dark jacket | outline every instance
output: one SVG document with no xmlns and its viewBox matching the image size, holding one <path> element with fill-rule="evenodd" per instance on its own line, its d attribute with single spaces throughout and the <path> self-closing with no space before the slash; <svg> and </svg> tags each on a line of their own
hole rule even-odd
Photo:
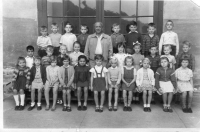
<svg viewBox="0 0 200 132">
<path fill-rule="evenodd" d="M 46 80 L 46 68 L 44 66 L 40 66 L 40 71 L 43 84 L 45 84 Z M 34 66 L 33 66 L 30 71 L 30 75 L 31 73 L 30 78 L 30 83 L 29 84 L 31 85 L 35 78 L 36 71 L 36 67 Z"/>
</svg>

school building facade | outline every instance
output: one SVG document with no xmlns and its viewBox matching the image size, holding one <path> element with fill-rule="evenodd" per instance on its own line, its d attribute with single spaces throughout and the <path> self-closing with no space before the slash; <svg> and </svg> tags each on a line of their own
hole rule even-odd
<svg viewBox="0 0 200 132">
<path fill-rule="evenodd" d="M 50 27 L 52 22 L 56 22 L 59 26 L 59 31 L 62 35 L 65 22 L 68 21 L 73 24 L 73 33 L 79 34 L 79 30 L 80 24 L 84 24 L 88 25 L 90 30 L 89 33 L 93 33 L 93 25 L 96 21 L 100 21 L 104 23 L 104 32 L 107 34 L 111 34 L 111 25 L 118 22 L 121 26 L 121 33 L 126 34 L 126 26 L 129 22 L 134 20 L 138 22 L 138 31 L 143 34 L 147 33 L 147 24 L 153 21 L 156 25 L 158 37 L 165 31 L 165 22 L 170 19 L 174 22 L 174 31 L 178 34 L 180 46 L 182 50 L 182 43 L 185 39 L 192 43 L 191 51 L 195 56 L 196 60 L 194 76 L 194 82 L 196 86 L 200 85 L 200 48 L 200 4 L 193 2 L 196 0 L 188 0 L 182 1 L 178 0 L 174 1 L 162 1 L 146 0 L 148 1 L 140 0 L 3 0 L 3 67 L 11 66 L 15 66 L 18 56 L 26 56 L 26 45 L 33 45 L 37 51 L 36 41 L 39 34 L 39 27 L 43 25 L 48 26 L 48 32 L 51 33 Z"/>
</svg>

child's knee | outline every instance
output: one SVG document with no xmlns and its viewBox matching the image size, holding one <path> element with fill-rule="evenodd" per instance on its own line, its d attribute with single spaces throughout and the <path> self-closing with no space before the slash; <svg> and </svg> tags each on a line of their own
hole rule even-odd
<svg viewBox="0 0 200 132">
<path fill-rule="evenodd" d="M 24 90 L 22 89 L 20 89 L 19 92 L 20 94 L 24 94 Z"/>
<path fill-rule="evenodd" d="M 98 95 L 98 91 L 94 91 L 94 95 L 97 96 Z"/>
<path fill-rule="evenodd" d="M 68 95 L 71 94 L 71 90 L 67 90 L 67 93 Z"/>
<path fill-rule="evenodd" d="M 14 95 L 18 94 L 18 91 L 15 89 L 13 89 L 13 93 Z"/>
</svg>

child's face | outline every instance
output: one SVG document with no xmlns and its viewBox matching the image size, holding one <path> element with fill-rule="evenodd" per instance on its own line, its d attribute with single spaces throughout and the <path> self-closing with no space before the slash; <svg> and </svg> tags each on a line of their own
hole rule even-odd
<svg viewBox="0 0 200 132">
<path fill-rule="evenodd" d="M 143 63 L 143 67 L 146 69 L 149 68 L 149 62 L 148 61 L 144 61 Z"/>
<path fill-rule="evenodd" d="M 39 66 L 41 63 L 42 62 L 38 59 L 34 59 L 36 60 L 34 62 L 36 66 Z"/>
<path fill-rule="evenodd" d="M 66 25 L 65 29 L 66 33 L 70 33 L 72 30 L 72 29 L 71 25 Z"/>
<path fill-rule="evenodd" d="M 156 29 L 157 28 L 149 26 L 147 30 L 149 34 L 154 34 L 154 33 Z"/>
<path fill-rule="evenodd" d="M 63 64 L 64 66 L 68 66 L 69 64 L 69 60 L 63 60 Z"/>
<path fill-rule="evenodd" d="M 133 64 L 132 59 L 126 59 L 126 64 L 128 67 L 132 66 L 132 62 Z"/>
<path fill-rule="evenodd" d="M 82 34 L 86 34 L 88 30 L 87 29 L 86 27 L 82 26 L 80 31 L 81 31 Z"/>
<path fill-rule="evenodd" d="M 151 55 L 155 55 L 157 51 L 157 48 L 155 47 L 151 47 L 150 51 Z"/>
<path fill-rule="evenodd" d="M 118 26 L 116 26 L 111 29 L 115 32 L 113 33 L 119 33 L 120 29 L 120 27 Z"/>
<path fill-rule="evenodd" d="M 55 67 L 57 63 L 56 61 L 52 61 L 51 64 L 52 67 Z"/>
<path fill-rule="evenodd" d="M 84 66 L 86 65 L 86 60 L 83 58 L 82 57 L 79 61 L 79 65 Z"/>
<path fill-rule="evenodd" d="M 75 52 L 79 52 L 80 50 L 80 45 L 78 44 L 74 44 L 74 50 Z"/>
<path fill-rule="evenodd" d="M 29 50 L 28 49 L 27 54 L 29 57 L 33 57 L 34 53 L 34 51 L 33 50 Z"/>
<path fill-rule="evenodd" d="M 136 46 L 134 47 L 135 53 L 139 53 L 141 48 L 139 47 L 141 46 Z"/>
<path fill-rule="evenodd" d="M 54 53 L 50 50 L 48 49 L 46 50 L 47 56 L 50 56 Z"/>
<path fill-rule="evenodd" d="M 188 60 L 183 60 L 181 63 L 182 67 L 185 68 L 187 67 L 189 63 Z"/>
<path fill-rule="evenodd" d="M 124 48 L 125 47 L 121 46 L 119 47 L 118 48 L 118 52 L 120 53 L 124 53 Z"/>
<path fill-rule="evenodd" d="M 117 65 L 117 62 L 116 61 L 113 61 L 112 60 L 111 65 L 114 69 Z"/>
<path fill-rule="evenodd" d="M 97 66 L 101 66 L 102 64 L 102 60 L 95 60 Z"/>
<path fill-rule="evenodd" d="M 172 30 L 173 26 L 173 23 L 171 22 L 167 22 L 166 25 L 167 30 Z"/>
<path fill-rule="evenodd" d="M 61 46 L 60 49 L 60 53 L 63 55 L 67 53 L 67 50 L 65 46 Z"/>
<path fill-rule="evenodd" d="M 56 32 L 60 29 L 56 26 L 52 26 L 51 30 L 52 30 L 53 33 L 58 33 Z"/>
<path fill-rule="evenodd" d="M 191 48 L 187 45 L 183 45 L 183 52 L 185 52 L 185 53 L 189 51 L 190 49 Z"/>
<path fill-rule="evenodd" d="M 162 59 L 161 61 L 161 65 L 164 69 L 165 68 L 167 67 L 169 62 L 165 59 Z"/>
<path fill-rule="evenodd" d="M 131 32 L 135 32 L 137 30 L 137 26 L 135 25 L 130 25 L 129 28 Z"/>
<path fill-rule="evenodd" d="M 21 67 L 25 67 L 26 64 L 24 60 L 19 60 L 18 65 Z"/>
<path fill-rule="evenodd" d="M 171 51 L 171 49 L 169 48 L 164 48 L 164 51 L 165 55 L 169 55 Z"/>
<path fill-rule="evenodd" d="M 47 36 L 47 29 L 43 29 L 45 30 L 41 30 L 40 32 L 43 37 Z"/>
</svg>

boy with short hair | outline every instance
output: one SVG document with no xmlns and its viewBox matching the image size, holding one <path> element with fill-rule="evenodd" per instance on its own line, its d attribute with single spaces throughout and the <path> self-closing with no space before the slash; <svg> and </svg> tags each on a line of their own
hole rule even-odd
<svg viewBox="0 0 200 132">
<path fill-rule="evenodd" d="M 156 28 L 155 29 L 155 24 L 153 23 L 149 23 L 148 25 L 147 32 L 148 30 L 148 34 L 144 36 L 142 46 L 142 55 L 143 53 L 145 57 L 148 56 L 149 56 L 149 53 L 151 46 L 155 45 L 154 46 L 158 47 L 159 43 L 159 39 L 158 35 L 155 34 Z"/>
<path fill-rule="evenodd" d="M 45 26 L 41 26 L 40 29 L 41 36 L 38 37 L 37 42 L 38 50 L 38 54 L 41 58 L 46 55 L 46 49 L 48 45 L 52 45 L 50 37 L 47 36 L 47 27 Z"/>
<path fill-rule="evenodd" d="M 30 68 L 30 70 L 33 65 L 34 61 L 34 47 L 31 45 L 30 45 L 26 47 L 27 55 L 27 57 L 25 57 L 26 62 L 26 66 Z"/>
<path fill-rule="evenodd" d="M 59 28 L 57 24 L 58 23 L 52 23 L 51 26 L 52 33 L 50 34 L 49 35 L 49 36 L 51 39 L 52 44 L 54 48 L 54 52 L 53 55 L 58 56 L 59 55 L 60 41 L 62 35 L 59 33 L 58 32 Z"/>
<path fill-rule="evenodd" d="M 89 31 L 89 27 L 87 25 L 83 24 L 82 23 L 80 30 L 81 34 L 77 37 L 77 41 L 79 41 L 81 45 L 79 46 L 81 46 L 80 51 L 80 52 L 84 53 L 86 42 L 89 35 L 88 33 Z"/>
<path fill-rule="evenodd" d="M 123 44 L 125 42 L 125 38 L 124 38 L 123 34 L 119 33 L 120 29 L 120 25 L 116 23 L 115 22 L 112 26 L 112 30 L 113 34 L 111 34 L 111 38 L 113 47 L 113 53 L 118 53 L 118 49 L 117 44 L 122 42 Z"/>
<path fill-rule="evenodd" d="M 191 43 L 190 42 L 186 40 L 186 41 L 183 42 L 183 47 L 182 48 L 183 52 L 178 55 L 176 61 L 177 59 L 176 68 L 179 68 L 181 65 L 181 59 L 185 58 L 185 57 L 189 58 L 189 63 L 188 68 L 190 68 L 193 72 L 195 69 L 195 59 L 194 54 L 193 56 L 190 52 L 189 54 L 189 50 L 191 49 Z"/>
<path fill-rule="evenodd" d="M 60 51 L 60 55 L 58 55 L 57 60 L 57 64 L 59 67 L 63 66 L 63 61 L 64 57 L 68 55 L 67 53 L 67 49 L 66 45 L 61 45 L 59 51 Z"/>
<path fill-rule="evenodd" d="M 141 44 L 142 42 L 142 38 L 140 32 L 139 34 L 137 30 L 136 32 L 137 28 L 137 22 L 134 21 L 132 22 L 126 26 L 128 34 L 125 36 L 126 46 L 126 51 L 127 53 L 132 55 L 133 53 L 134 55 L 134 51 L 133 48 L 135 43 L 138 42 Z"/>
<path fill-rule="evenodd" d="M 72 52 L 73 50 L 73 44 L 76 40 L 77 42 L 77 39 L 75 35 L 76 34 L 71 33 L 72 29 L 72 24 L 68 23 L 67 23 L 65 27 L 66 34 L 65 32 L 65 34 L 61 36 L 60 42 L 61 43 L 59 44 L 66 45 L 67 48 L 67 52 L 68 54 Z"/>
<path fill-rule="evenodd" d="M 53 46 L 49 45 L 48 47 L 47 45 L 46 52 L 47 55 L 43 57 L 42 56 L 42 61 L 41 62 L 42 66 L 46 67 L 50 65 L 51 64 L 51 60 L 56 56 L 53 56 L 54 49 Z"/>
</svg>

